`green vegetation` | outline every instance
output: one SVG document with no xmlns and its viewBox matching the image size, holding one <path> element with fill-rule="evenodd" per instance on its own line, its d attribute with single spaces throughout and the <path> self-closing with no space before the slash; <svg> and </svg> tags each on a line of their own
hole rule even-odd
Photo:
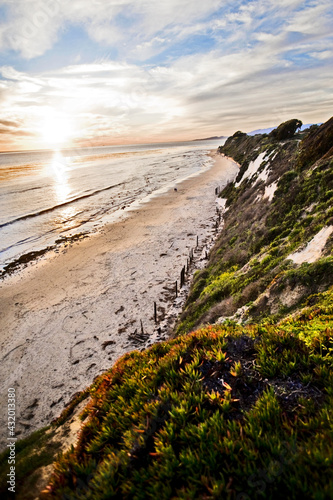
<svg viewBox="0 0 333 500">
<path fill-rule="evenodd" d="M 333 153 L 333 117 L 325 123 L 319 127 L 315 126 L 311 128 L 307 137 L 303 140 L 298 163 L 300 168 L 304 168 L 314 163 L 323 157 L 325 158 L 332 157 Z"/>
<path fill-rule="evenodd" d="M 302 122 L 301 121 L 296 119 L 293 119 L 288 121 L 281 124 L 269 134 L 269 136 L 278 141 L 289 139 L 293 137 L 298 129 L 302 126 Z"/>
<path fill-rule="evenodd" d="M 267 324 L 246 326 L 224 325 L 206 328 L 189 335 L 156 345 L 143 353 L 133 352 L 120 359 L 114 367 L 97 380 L 90 390 L 93 399 L 85 411 L 87 421 L 76 449 L 72 449 L 58 461 L 46 498 L 100 499 L 105 498 L 154 498 L 157 494 L 161 499 L 260 498 L 280 499 L 283 494 L 287 499 L 308 498 L 331 498 L 333 491 L 333 460 L 331 449 L 333 434 L 333 361 L 332 357 L 333 293 L 333 289 L 310 298 L 314 304 L 276 325 Z"/>
<path fill-rule="evenodd" d="M 333 284 L 332 261 L 332 238 L 328 241 L 323 255 L 329 259 L 323 261 L 322 273 L 316 263 L 299 268 L 288 259 L 292 253 L 306 245 L 323 227 L 333 225 L 332 193 L 333 177 L 333 157 L 328 146 L 333 142 L 333 118 L 320 127 L 315 127 L 280 144 L 270 135 L 259 135 L 251 137 L 239 132 L 227 140 L 219 152 L 232 156 L 241 163 L 236 184 L 231 183 L 221 192 L 221 197 L 226 198 L 228 210 L 224 217 L 225 221 L 224 227 L 210 256 L 207 269 L 195 276 L 192 288 L 177 328 L 177 334 L 183 334 L 201 326 L 215 321 L 220 317 L 232 317 L 240 307 L 250 307 L 242 317 L 248 321 L 255 321 L 272 316 L 275 320 L 300 306 L 306 297 Z M 291 305 L 281 304 L 276 312 L 277 304 L 281 292 L 295 287 L 302 284 L 302 289 Z M 241 181 L 251 161 L 255 161 L 260 153 L 266 153 L 256 175 Z M 264 197 L 265 188 L 275 183 L 277 187 L 272 200 Z M 316 162 L 304 167 L 307 150 L 313 151 Z M 281 125 L 282 130 L 297 126 L 299 120 L 292 120 Z M 268 171 L 266 181 L 258 180 L 258 175 L 264 168 Z M 305 282 L 302 275 L 306 268 L 310 278 Z M 279 286 L 270 286 L 277 281 Z M 323 154 L 319 155 L 321 146 Z"/>
<path fill-rule="evenodd" d="M 51 465 L 57 457 L 61 451 L 63 443 L 63 439 L 68 437 L 70 430 L 70 420 L 73 416 L 73 412 L 77 412 L 77 408 L 80 403 L 89 396 L 90 393 L 88 389 L 74 395 L 71 401 L 66 407 L 58 418 L 49 427 L 45 427 L 33 433 L 25 439 L 16 441 L 15 450 L 15 479 L 16 485 L 15 498 L 18 500 L 35 500 L 40 492 L 40 485 L 46 482 L 50 475 L 50 470 L 44 468 Z M 8 491 L 7 476 L 9 469 L 8 459 L 9 455 L 9 450 L 5 450 L 0 456 L 0 496 L 2 500 L 14 498 L 13 493 Z"/>
<path fill-rule="evenodd" d="M 42 499 L 148 499 L 158 497 L 164 499 L 308 499 L 323 500 L 333 498 L 333 254 L 333 237 L 329 238 L 319 258 L 297 265 L 290 259 L 291 254 L 305 247 L 322 228 L 333 225 L 333 118 L 322 126 L 294 135 L 301 122 L 296 120 L 287 121 L 270 134 L 251 137 L 237 131 L 219 151 L 241 163 L 236 182 L 226 186 L 221 195 L 227 202 L 224 226 L 210 255 L 206 269 L 197 272 L 173 339 L 153 346 L 148 351 L 128 353 L 75 399 L 54 426 L 64 424 L 79 401 L 89 395 L 90 399 L 81 417 L 84 422 L 77 446 L 58 456 L 49 485 L 41 494 Z M 50 431 L 43 430 L 20 444 L 18 459 L 22 465 L 17 500 L 35 497 L 25 496 L 31 480 L 35 482 L 40 465 L 50 463 L 60 447 L 49 438 L 55 433 L 53 425 Z M 243 179 L 244 173 L 261 153 L 262 162 L 255 174 Z M 7 454 L 0 456 L 1 471 L 5 470 Z M 271 186 L 277 187 L 271 198 L 264 195 Z M 212 325 L 220 317 L 221 323 Z"/>
<path fill-rule="evenodd" d="M 15 469 L 16 477 L 16 490 L 19 494 L 15 495 L 8 491 L 7 476 L 9 471 L 8 460 L 8 451 L 4 451 L 0 456 L 0 491 L 1 499 L 7 499 L 16 498 L 24 500 L 33 500 L 38 494 L 38 488 L 36 491 L 36 485 L 40 477 L 40 468 L 52 464 L 61 448 L 61 443 L 53 440 L 55 431 L 46 427 L 35 432 L 25 439 L 16 442 L 16 449 L 15 447 L 16 457 Z"/>
</svg>

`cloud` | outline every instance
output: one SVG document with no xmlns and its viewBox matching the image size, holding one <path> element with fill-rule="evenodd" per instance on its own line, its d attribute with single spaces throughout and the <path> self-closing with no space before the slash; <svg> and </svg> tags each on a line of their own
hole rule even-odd
<svg viewBox="0 0 333 500">
<path fill-rule="evenodd" d="M 221 3 L 217 0 L 207 0 L 203 2 L 199 0 L 171 0 L 159 4 L 157 9 L 155 0 L 145 0 L 127 1 L 115 0 L 107 2 L 100 0 L 50 0 L 44 2 L 40 0 L 19 0 L 14 2 L 9 0 L 3 0 L 2 5 L 7 8 L 7 21 L 0 24 L 0 50 L 11 49 L 20 53 L 23 57 L 28 59 L 39 56 L 51 48 L 59 38 L 62 32 L 69 25 L 81 25 L 93 40 L 105 46 L 121 45 L 127 51 L 136 48 L 139 44 L 149 43 L 154 36 L 158 41 L 158 33 L 171 25 L 188 25 L 203 17 L 207 17 L 215 11 Z"/>
<path fill-rule="evenodd" d="M 12 49 L 28 60 L 37 57 L 48 51 L 52 53 L 52 47 L 65 34 L 70 34 L 73 27 L 80 27 L 103 50 L 115 49 L 119 61 L 127 60 L 141 64 L 149 59 L 159 57 L 157 64 L 169 65 L 184 54 L 216 50 L 223 54 L 237 54 L 241 48 L 250 48 L 257 44 L 268 47 L 275 53 L 276 49 L 306 51 L 318 54 L 324 50 L 319 44 L 326 36 L 331 42 L 332 22 L 331 2 L 327 0 L 315 0 L 309 3 L 299 0 L 255 0 L 245 3 L 240 0 L 171 0 L 159 4 L 157 9 L 155 0 L 113 0 L 106 2 L 102 0 L 16 0 L 3 0 L 2 4 L 7 10 L 7 17 L 0 26 L 0 51 Z M 311 41 L 311 47 L 301 47 L 305 40 Z M 75 60 L 82 60 L 83 53 L 78 53 Z M 298 39 L 298 47 L 294 45 Z"/>
<path fill-rule="evenodd" d="M 0 120 L 0 125 L 2 125 L 8 127 L 17 127 L 20 125 L 16 122 L 11 120 Z"/>
<path fill-rule="evenodd" d="M 63 19 L 61 12 L 61 1 L 47 1 L 44 3 L 39 0 L 19 0 L 15 2 L 9 0 L 5 0 L 1 3 L 7 8 L 7 20 L 0 25 L 0 50 L 10 49 L 18 52 L 27 59 L 41 55 L 51 48 L 57 40 L 58 32 L 61 26 Z"/>
<path fill-rule="evenodd" d="M 332 14 L 328 0 L 301 1 L 297 0 L 255 0 L 245 3 L 240 0 L 176 0 L 157 4 L 152 0 L 106 1 L 98 0 L 16 0 L 12 2 L 5 0 L 2 4 L 7 7 L 7 20 L 0 25 L 0 50 L 16 50 L 23 58 L 32 59 L 48 51 L 52 59 L 52 47 L 65 33 L 69 35 L 73 26 L 79 26 L 101 47 L 118 49 L 112 61 L 107 57 L 89 63 L 83 49 L 76 64 L 30 73 L 9 65 L 0 68 L 0 101 L 2 112 L 2 128 L 7 130 L 11 121 L 21 125 L 15 129 L 31 135 L 30 147 L 40 147 L 41 126 L 48 118 L 72 122 L 72 141 L 133 142 L 137 141 L 192 138 L 202 135 L 228 134 L 239 128 L 248 129 L 274 125 L 294 116 L 305 121 L 322 121 L 326 119 L 333 92 L 331 87 L 333 62 L 330 48 L 332 40 Z"/>
<path fill-rule="evenodd" d="M 28 130 L 25 130 L 20 121 L 1 119 L 0 122 L 0 127 L 1 141 L 7 138 L 7 141 L 11 142 L 15 138 L 21 139 L 23 137 L 32 137 L 33 133 Z"/>
<path fill-rule="evenodd" d="M 19 116 L 25 128 L 35 135 L 35 147 L 40 147 L 41 124 L 55 113 L 59 119 L 72 121 L 74 132 L 72 139 L 76 143 L 85 141 L 128 142 L 151 140 L 195 138 L 199 132 L 206 135 L 228 134 L 239 128 L 250 129 L 277 124 L 295 115 L 304 121 L 322 121 L 327 117 L 328 101 L 333 98 L 331 86 L 331 65 L 327 63 L 330 54 L 325 54 L 325 58 L 313 58 L 313 63 L 301 69 L 293 64 L 288 64 L 285 53 L 290 50 L 285 33 L 277 35 L 258 35 L 258 43 L 229 54 L 214 50 L 207 54 L 184 56 L 166 66 L 145 67 L 134 64 L 109 61 L 91 64 L 80 64 L 31 76 L 8 67 L 0 68 L 5 92 L 1 102 L 4 120 L 11 120 L 13 116 Z"/>
<path fill-rule="evenodd" d="M 29 136 L 27 137 L 33 136 L 33 133 L 23 130 L 12 130 L 0 127 L 0 134 L 5 134 L 9 136 L 15 136 L 24 137 Z"/>
<path fill-rule="evenodd" d="M 332 15 L 328 15 L 332 9 L 332 5 L 331 2 L 322 1 L 324 2 L 316 2 L 308 7 L 298 11 L 289 22 L 286 30 L 300 33 L 307 36 L 319 36 L 321 37 L 326 34 L 330 35 L 332 32 Z"/>
</svg>

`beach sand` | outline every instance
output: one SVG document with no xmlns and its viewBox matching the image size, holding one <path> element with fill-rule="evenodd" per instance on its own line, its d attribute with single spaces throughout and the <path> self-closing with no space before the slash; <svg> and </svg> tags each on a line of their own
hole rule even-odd
<svg viewBox="0 0 333 500">
<path fill-rule="evenodd" d="M 105 226 L 97 233 L 51 252 L 14 275 L 7 276 L 1 284 L 1 354 L 0 375 L 2 386 L 0 426 L 4 430 L 0 436 L 0 448 L 4 447 L 8 435 L 6 429 L 7 388 L 16 388 L 16 436 L 22 437 L 47 424 L 60 413 L 74 394 L 89 385 L 97 375 L 109 368 L 123 354 L 134 349 L 141 349 L 168 337 L 183 302 L 187 286 L 175 301 L 175 281 L 179 280 L 181 269 L 186 263 L 191 249 L 196 247 L 197 235 L 199 239 L 199 247 L 195 251 L 196 258 L 192 267 L 204 265 L 203 257 L 215 239 L 216 207 L 215 189 L 234 179 L 239 167 L 227 158 L 211 153 L 215 160 L 214 165 L 197 175 L 177 184 L 177 191 L 171 189 L 134 208 L 122 211 L 121 219 Z M 157 305 L 158 322 L 154 322 L 154 301 Z"/>
</svg>

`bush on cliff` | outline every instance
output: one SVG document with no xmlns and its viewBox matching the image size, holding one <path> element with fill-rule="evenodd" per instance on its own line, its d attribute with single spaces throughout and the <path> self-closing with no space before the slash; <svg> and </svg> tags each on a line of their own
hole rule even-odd
<svg viewBox="0 0 333 500">
<path fill-rule="evenodd" d="M 270 132 L 269 136 L 275 140 L 280 141 L 292 138 L 295 134 L 298 129 L 302 126 L 302 122 L 300 120 L 296 119 L 291 119 L 279 125 L 277 128 Z"/>
</svg>

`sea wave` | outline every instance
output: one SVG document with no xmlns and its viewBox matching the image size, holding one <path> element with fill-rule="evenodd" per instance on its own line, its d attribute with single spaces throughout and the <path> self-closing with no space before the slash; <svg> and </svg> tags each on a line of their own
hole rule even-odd
<svg viewBox="0 0 333 500">
<path fill-rule="evenodd" d="M 72 204 L 84 199 L 94 196 L 97 194 L 110 190 L 123 185 L 123 183 L 120 183 L 100 189 L 94 191 L 88 194 L 82 195 L 60 204 L 55 205 L 35 212 L 26 214 L 21 216 L 2 224 L 0 224 L 0 228 L 2 228 L 16 223 L 17 222 L 45 214 Z"/>
</svg>

